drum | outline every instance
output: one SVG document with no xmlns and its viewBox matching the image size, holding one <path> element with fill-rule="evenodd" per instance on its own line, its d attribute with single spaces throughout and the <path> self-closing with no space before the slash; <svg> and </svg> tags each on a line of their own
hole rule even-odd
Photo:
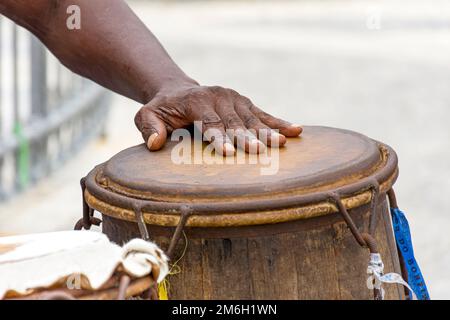
<svg viewBox="0 0 450 320">
<path fill-rule="evenodd" d="M 99 232 L 79 231 L 54 232 L 4 237 L 0 237 L 0 299 L 65 299 L 72 300 L 76 299 L 97 300 L 134 298 L 147 299 L 157 295 L 156 286 L 167 275 L 168 269 L 167 258 L 161 250 L 155 244 L 139 239 L 134 239 L 121 247 L 112 242 L 103 234 Z"/>
<path fill-rule="evenodd" d="M 170 142 L 159 152 L 149 152 L 144 145 L 134 146 L 119 153 L 94 169 L 82 181 L 84 205 L 83 219 L 79 221 L 78 228 L 87 227 L 100 222 L 93 214 L 95 209 L 102 214 L 102 230 L 111 240 L 120 244 L 134 237 L 150 238 L 166 250 L 176 267 L 168 277 L 169 298 L 178 299 L 369 299 L 380 298 L 380 290 L 371 290 L 367 272 L 369 253 L 379 253 L 383 259 L 385 271 L 400 273 L 400 264 L 393 233 L 386 194 L 392 187 L 398 175 L 397 156 L 390 147 L 360 134 L 346 130 L 315 126 L 306 126 L 301 137 L 289 139 L 285 147 L 271 150 L 264 160 L 256 155 L 240 154 L 245 160 L 232 163 L 216 163 L 210 159 L 207 153 L 198 161 L 179 163 L 173 160 L 179 150 L 179 142 Z M 386 299 L 404 299 L 403 288 L 394 284 L 384 286 Z M 192 148 L 190 152 L 193 160 L 198 149 Z"/>
</svg>

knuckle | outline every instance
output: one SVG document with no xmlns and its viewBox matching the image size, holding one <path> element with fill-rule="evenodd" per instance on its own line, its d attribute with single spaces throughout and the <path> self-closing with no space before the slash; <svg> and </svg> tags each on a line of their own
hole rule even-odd
<svg viewBox="0 0 450 320">
<path fill-rule="evenodd" d="M 200 91 L 193 92 L 182 98 L 183 102 L 184 100 L 189 105 L 205 105 L 210 104 L 212 95 L 209 91 L 203 90 L 198 90 Z"/>
<path fill-rule="evenodd" d="M 260 111 L 260 112 L 258 115 L 260 119 L 264 122 L 270 123 L 270 124 L 275 126 L 282 127 L 285 125 L 285 122 L 263 111 Z"/>
<path fill-rule="evenodd" d="M 202 120 L 205 124 L 210 123 L 214 124 L 217 123 L 221 123 L 221 120 L 219 116 L 214 112 L 210 111 L 207 111 L 203 114 L 202 119 Z"/>
<path fill-rule="evenodd" d="M 235 114 L 231 113 L 230 113 L 226 115 L 224 121 L 227 128 L 241 127 L 243 124 L 242 120 Z"/>
<path fill-rule="evenodd" d="M 260 111 L 257 107 L 252 104 L 250 104 L 249 107 L 250 112 L 251 112 L 259 117 L 261 117 L 262 116 Z"/>
<path fill-rule="evenodd" d="M 143 114 L 145 111 L 145 107 L 141 107 L 136 114 L 134 118 L 135 125 L 140 129 L 141 125 L 142 127 L 142 122 Z"/>
<path fill-rule="evenodd" d="M 255 127 L 259 125 L 259 119 L 258 119 L 254 116 L 250 114 L 246 114 L 243 118 L 243 121 L 246 127 Z"/>
<path fill-rule="evenodd" d="M 216 97 L 218 96 L 218 97 L 226 99 L 231 99 L 233 96 L 233 90 L 231 89 L 226 88 L 218 86 L 214 86 L 211 90 Z"/>
<path fill-rule="evenodd" d="M 240 103 L 241 101 L 241 104 L 250 109 L 253 107 L 253 104 L 251 100 L 245 96 L 239 95 L 239 98 L 238 96 Z"/>
<path fill-rule="evenodd" d="M 228 96 L 220 95 L 216 95 L 215 98 L 216 104 L 216 108 L 219 108 L 225 111 L 225 110 L 227 111 L 231 109 L 232 109 L 233 104 L 231 103 L 233 102 L 228 99 Z"/>
<path fill-rule="evenodd" d="M 204 131 L 216 132 L 220 132 L 225 129 L 222 122 L 202 122 L 203 130 Z"/>
<path fill-rule="evenodd" d="M 240 96 L 238 92 L 233 89 L 227 89 L 227 91 L 230 95 L 230 96 L 234 98 Z"/>
<path fill-rule="evenodd" d="M 214 85 L 216 86 L 211 86 L 208 88 L 212 91 L 218 91 L 222 89 L 222 87 L 220 86 Z"/>
</svg>

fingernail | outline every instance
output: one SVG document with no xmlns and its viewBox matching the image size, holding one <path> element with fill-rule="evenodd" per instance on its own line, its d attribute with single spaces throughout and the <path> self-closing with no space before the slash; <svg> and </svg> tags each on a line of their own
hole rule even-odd
<svg viewBox="0 0 450 320">
<path fill-rule="evenodd" d="M 275 131 L 271 131 L 271 137 L 276 138 L 280 138 L 281 137 L 281 133 L 280 135 L 279 133 Z"/>
<path fill-rule="evenodd" d="M 225 143 L 224 146 L 225 155 L 227 156 L 230 155 L 234 155 L 235 151 L 235 149 L 233 145 L 229 143 Z"/>
<path fill-rule="evenodd" d="M 300 125 L 296 124 L 292 124 L 291 127 L 296 129 L 298 131 L 292 132 L 293 137 L 294 135 L 298 135 L 296 136 L 300 135 L 303 131 L 303 127 Z"/>
<path fill-rule="evenodd" d="M 270 146 L 273 147 L 278 147 L 283 145 L 286 143 L 286 139 L 284 135 L 282 135 L 275 131 L 271 131 L 270 142 Z"/>
<path fill-rule="evenodd" d="M 281 137 L 281 136 L 278 132 L 274 131 L 271 131 L 271 133 L 270 138 L 272 143 L 276 141 L 276 142 L 280 142 L 279 141 Z"/>
<path fill-rule="evenodd" d="M 257 139 L 251 139 L 249 148 L 250 153 L 257 153 L 262 152 L 265 150 L 265 146 L 262 142 Z"/>
<path fill-rule="evenodd" d="M 150 149 L 151 151 L 151 147 L 154 141 L 158 136 L 160 134 L 156 133 L 153 133 L 149 138 L 147 142 L 147 146 L 149 150 Z"/>
</svg>

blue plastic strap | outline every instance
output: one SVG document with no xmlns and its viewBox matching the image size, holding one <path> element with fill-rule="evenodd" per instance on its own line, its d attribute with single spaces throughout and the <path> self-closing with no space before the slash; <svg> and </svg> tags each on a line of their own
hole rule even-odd
<svg viewBox="0 0 450 320">
<path fill-rule="evenodd" d="M 422 274 L 417 262 L 414 256 L 409 225 L 404 213 L 399 208 L 391 208 L 391 213 L 397 246 L 402 255 L 408 276 L 408 283 L 416 295 L 419 300 L 430 300 L 429 294 Z"/>
</svg>

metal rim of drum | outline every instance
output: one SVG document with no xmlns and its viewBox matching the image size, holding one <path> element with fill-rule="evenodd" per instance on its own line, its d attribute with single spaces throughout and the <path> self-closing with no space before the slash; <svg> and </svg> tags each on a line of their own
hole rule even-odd
<svg viewBox="0 0 450 320">
<path fill-rule="evenodd" d="M 164 227 L 174 227 L 179 224 L 182 206 L 189 206 L 193 212 L 186 223 L 186 227 L 230 227 L 251 226 L 273 224 L 306 219 L 337 213 L 338 209 L 333 199 L 337 193 L 346 209 L 352 209 L 362 206 L 371 202 L 373 195 L 372 189 L 375 185 L 379 186 L 379 193 L 383 194 L 389 190 L 395 182 L 398 176 L 398 161 L 396 153 L 387 145 L 375 141 L 380 153 L 381 163 L 373 174 L 356 182 L 335 189 L 331 191 L 323 191 L 306 194 L 291 194 L 287 196 L 273 199 L 254 199 L 235 202 L 208 202 L 204 203 L 184 202 L 164 202 L 132 198 L 116 193 L 101 186 L 97 182 L 97 176 L 101 171 L 105 163 L 97 166 L 86 176 L 86 189 L 84 193 L 85 200 L 90 207 L 108 216 L 127 221 L 136 221 L 136 212 L 141 211 L 146 224 Z"/>
</svg>

